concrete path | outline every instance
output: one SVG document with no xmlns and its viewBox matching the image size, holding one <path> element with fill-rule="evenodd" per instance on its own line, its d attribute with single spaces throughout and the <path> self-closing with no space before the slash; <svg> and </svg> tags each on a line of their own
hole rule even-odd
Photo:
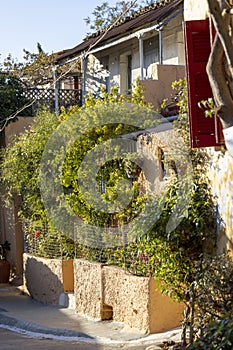
<svg viewBox="0 0 233 350">
<path fill-rule="evenodd" d="M 30 296 L 23 294 L 20 288 L 13 286 L 0 284 L 0 328 L 5 329 L 35 337 L 43 337 L 49 339 L 57 339 L 71 341 L 77 340 L 86 343 L 93 343 L 105 345 L 114 345 L 114 348 L 122 348 L 122 345 L 127 345 L 127 348 L 135 348 L 139 345 L 143 345 L 148 346 L 148 349 L 155 349 L 161 347 L 164 342 L 169 342 L 171 343 L 180 341 L 181 329 L 175 329 L 168 332 L 151 335 L 145 335 L 137 333 L 130 333 L 124 330 L 124 324 L 111 321 L 95 321 L 84 316 L 78 315 L 73 310 L 65 308 L 43 304 L 33 300 Z"/>
</svg>

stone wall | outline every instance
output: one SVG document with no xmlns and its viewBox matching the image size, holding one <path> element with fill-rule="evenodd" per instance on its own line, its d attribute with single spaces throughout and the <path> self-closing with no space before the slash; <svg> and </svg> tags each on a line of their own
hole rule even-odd
<svg viewBox="0 0 233 350">
<path fill-rule="evenodd" d="M 96 319 L 101 319 L 103 320 L 112 318 L 115 322 L 124 322 L 126 329 L 135 330 L 144 333 L 156 333 L 172 329 L 180 325 L 184 308 L 184 305 L 174 302 L 167 296 L 163 296 L 156 288 L 155 280 L 151 278 L 134 276 L 117 267 L 109 266 L 105 266 L 102 264 L 78 259 L 74 261 L 74 289 L 76 305 L 76 312 L 84 314 Z"/>
<path fill-rule="evenodd" d="M 88 315 L 93 318 L 97 319 L 101 319 L 102 303 L 102 287 L 101 283 L 102 265 L 97 263 L 93 263 L 88 261 L 82 260 L 74 260 L 74 291 L 76 303 L 76 312 L 79 313 Z"/>
<path fill-rule="evenodd" d="M 149 324 L 149 311 L 148 309 L 150 296 L 149 291 L 150 280 L 145 277 L 140 277 L 128 274 L 122 269 L 110 266 L 103 266 L 103 302 L 113 308 L 113 320 L 119 322 L 124 322 L 126 326 L 137 329 L 146 333 L 150 333 Z"/>
<path fill-rule="evenodd" d="M 73 278 L 73 271 L 72 273 L 73 264 L 69 263 L 70 266 L 67 265 L 67 262 L 60 259 L 50 259 L 37 257 L 24 253 L 24 287 L 33 298 L 41 302 L 48 304 L 59 305 L 59 300 L 60 294 L 66 291 L 66 286 L 64 286 L 64 282 L 66 278 L 63 271 L 68 270 L 68 274 Z M 72 289 L 70 285 L 71 279 L 69 278 L 69 284 L 66 280 L 66 285 L 69 285 L 69 289 Z M 65 269 L 63 268 L 63 264 L 65 264 Z"/>
</svg>

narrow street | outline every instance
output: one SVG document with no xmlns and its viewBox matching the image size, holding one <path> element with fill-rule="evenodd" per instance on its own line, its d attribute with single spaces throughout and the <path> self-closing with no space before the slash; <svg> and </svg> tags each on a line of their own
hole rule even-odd
<svg viewBox="0 0 233 350">
<path fill-rule="evenodd" d="M 0 337 L 1 349 L 8 350 L 70 350 L 116 350 L 118 349 L 125 350 L 129 349 L 134 350 L 155 350 L 160 348 L 146 345 L 133 345 L 132 347 L 127 345 L 114 345 L 112 346 L 92 344 L 88 344 L 81 342 L 50 340 L 52 339 L 36 338 L 28 337 L 28 336 L 3 329 L 0 329 Z"/>
</svg>

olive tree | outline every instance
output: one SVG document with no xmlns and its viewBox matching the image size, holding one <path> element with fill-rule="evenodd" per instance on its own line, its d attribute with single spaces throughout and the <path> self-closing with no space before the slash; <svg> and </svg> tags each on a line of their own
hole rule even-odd
<svg viewBox="0 0 233 350">
<path fill-rule="evenodd" d="M 232 0 L 207 0 L 211 17 L 215 26 L 216 32 L 211 52 L 207 66 L 207 72 L 212 90 L 217 113 L 222 123 L 223 129 L 233 126 L 233 42 L 232 38 L 233 28 L 233 4 Z"/>
</svg>

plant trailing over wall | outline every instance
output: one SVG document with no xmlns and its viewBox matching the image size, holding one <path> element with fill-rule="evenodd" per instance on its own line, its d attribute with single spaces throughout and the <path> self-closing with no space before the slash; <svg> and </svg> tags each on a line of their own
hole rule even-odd
<svg viewBox="0 0 233 350">
<path fill-rule="evenodd" d="M 119 95 L 117 88 L 113 88 L 109 94 L 103 89 L 101 99 L 95 99 L 91 96 L 87 96 L 86 101 L 85 108 L 73 107 L 68 110 L 62 109 L 59 118 L 46 110 L 41 110 L 35 118 L 33 125 L 26 131 L 16 138 L 15 142 L 2 151 L 1 174 L 1 181 L 5 187 L 7 205 L 16 196 L 20 196 L 21 202 L 19 209 L 19 215 L 28 234 L 29 242 L 35 243 L 34 238 L 35 234 L 42 231 L 43 226 L 47 228 L 48 234 L 52 238 L 48 241 L 53 242 L 53 237 L 59 234 L 51 223 L 41 199 L 41 195 L 39 185 L 39 178 L 41 158 L 47 142 L 55 130 L 65 120 L 79 111 L 82 118 L 85 118 L 85 110 L 95 118 L 93 107 L 96 105 L 105 105 L 113 102 L 119 104 L 119 108 L 125 106 L 124 102 L 130 102 L 145 105 L 143 98 L 141 88 L 136 88 L 132 95 L 131 100 Z M 109 220 L 124 220 L 124 216 L 132 215 L 132 209 L 127 210 L 121 218 L 114 218 L 103 213 L 96 216 L 94 211 L 90 207 L 84 205 L 76 183 L 76 173 L 73 169 L 77 169 L 86 152 L 92 147 L 111 136 L 119 135 L 126 132 L 132 131 L 132 127 L 114 123 L 109 125 L 97 128 L 93 128 L 82 140 L 82 148 L 78 142 L 73 147 L 67 154 L 66 160 L 63 172 L 62 181 L 67 198 L 75 211 L 79 215 L 85 220 L 93 223 L 97 221 L 103 225 L 108 224 Z M 114 193 L 117 183 L 126 177 L 126 168 L 130 166 L 131 161 L 126 162 L 122 158 L 109 163 L 100 172 L 97 177 L 104 179 L 105 186 L 110 188 L 103 195 L 110 198 Z M 43 235 L 38 234 L 36 245 L 39 249 L 40 254 L 48 254 L 41 246 L 47 241 L 42 239 Z M 136 199 L 139 195 L 136 183 L 133 184 L 135 196 L 134 203 L 134 211 L 141 201 Z M 70 248 L 70 256 L 74 256 L 74 248 Z M 115 182 L 112 177 L 118 178 Z M 67 251 L 65 256 L 69 256 Z"/>
<path fill-rule="evenodd" d="M 100 249 L 77 243 L 64 236 L 52 225 L 43 205 L 39 188 L 39 173 L 42 154 L 49 139 L 54 131 L 68 118 L 78 111 L 80 118 L 86 118 L 88 114 L 96 118 L 95 111 L 96 107 L 102 112 L 109 103 L 114 103 L 125 109 L 125 103 L 134 103 L 139 107 L 145 105 L 142 88 L 138 85 L 130 98 L 119 95 L 118 88 L 113 88 L 109 94 L 103 88 L 101 99 L 94 99 L 92 95 L 87 95 L 85 108 L 72 107 L 68 111 L 62 109 L 59 118 L 45 110 L 39 112 L 32 127 L 17 138 L 3 153 L 1 165 L 1 180 L 4 184 L 6 191 L 6 199 L 8 203 L 16 195 L 21 197 L 19 212 L 28 236 L 28 242 L 33 248 L 35 253 L 45 257 L 58 256 L 65 258 L 71 258 L 75 256 L 119 266 L 126 269 L 131 273 L 141 276 L 154 276 L 163 292 L 179 300 L 186 302 L 189 311 L 193 310 L 194 304 L 198 305 L 199 311 L 194 320 L 191 313 L 187 314 L 185 322 L 195 324 L 196 329 L 207 325 L 212 321 L 220 318 L 212 318 L 214 309 L 219 317 L 223 315 L 222 310 L 229 311 L 230 304 L 221 304 L 221 311 L 217 302 L 226 294 L 225 287 L 211 299 L 212 306 L 209 316 L 204 307 L 210 300 L 205 298 L 209 292 L 205 289 L 207 282 L 211 287 L 211 295 L 223 285 L 222 274 L 217 274 L 213 264 L 207 264 L 207 257 L 212 254 L 215 247 L 215 216 L 213 203 L 207 181 L 205 172 L 208 162 L 206 151 L 199 149 L 189 149 L 189 155 L 193 168 L 192 179 L 184 176 L 181 180 L 177 174 L 166 184 L 164 193 L 157 195 L 152 205 L 154 215 L 157 215 L 156 209 L 163 207 L 158 219 L 148 232 L 144 232 L 141 227 L 135 225 L 131 228 L 136 232 L 136 239 L 131 242 L 125 242 L 124 246 L 116 248 Z M 133 184 L 134 196 L 130 208 L 120 214 L 109 215 L 104 212 L 95 212 L 91 206 L 84 202 L 77 181 L 77 170 L 87 152 L 95 146 L 111 137 L 131 132 L 133 126 L 112 123 L 92 128 L 87 125 L 88 132 L 82 136 L 81 140 L 75 142 L 66 154 L 61 180 L 66 198 L 73 209 L 84 221 L 104 226 L 111 225 L 113 221 L 117 225 L 130 221 L 135 213 L 142 208 L 146 199 L 140 192 L 137 181 L 137 177 L 140 171 L 131 160 L 122 158 L 109 161 L 99 170 L 96 179 L 106 187 L 101 196 L 109 200 L 114 199 L 116 187 L 121 180 L 127 177 L 128 168 L 137 173 L 136 180 Z M 183 79 L 173 84 L 179 107 L 179 117 L 175 124 L 176 129 L 188 146 L 189 136 L 186 83 Z M 181 181 L 189 183 L 190 192 L 181 194 L 189 197 L 189 203 L 185 211 L 185 215 L 177 227 L 172 232 L 167 233 L 166 226 L 172 213 L 176 208 L 177 200 L 180 194 L 179 187 Z M 232 291 L 227 288 L 227 292 L 230 296 Z M 225 265 L 219 261 L 219 267 Z"/>
<path fill-rule="evenodd" d="M 23 220 L 28 219 L 35 221 L 40 219 L 46 221 L 47 217 L 41 200 L 39 186 L 39 172 L 41 157 L 45 146 L 50 136 L 60 123 L 58 119 L 54 114 L 50 113 L 46 110 L 42 110 L 36 117 L 33 125 L 18 137 L 16 138 L 15 142 L 11 143 L 7 148 L 2 150 L 1 175 L 1 182 L 4 184 L 7 204 L 9 204 L 12 199 L 13 201 L 15 194 L 21 198 L 21 205 L 19 209 L 19 215 Z"/>
<path fill-rule="evenodd" d="M 121 248 L 109 250 L 99 252 L 102 261 L 125 267 L 131 272 L 140 275 L 153 275 L 160 280 L 161 290 L 181 300 L 185 300 L 185 293 L 194 279 L 195 270 L 203 256 L 204 246 L 213 235 L 215 229 L 213 205 L 206 180 L 204 169 L 208 160 L 204 151 L 190 149 L 190 156 L 193 166 L 193 174 L 191 188 L 191 193 L 185 194 L 191 197 L 186 212 L 186 216 L 175 230 L 168 235 L 166 231 L 166 225 L 174 209 L 179 195 L 178 186 L 181 180 L 176 176 L 166 186 L 166 191 L 155 199 L 153 206 L 156 214 L 156 208 L 163 202 L 163 209 L 159 219 L 149 232 L 142 232 L 141 227 L 132 227 L 137 233 L 137 239 Z M 56 234 L 54 229 L 50 223 L 40 197 L 39 182 L 39 173 L 41 157 L 46 144 L 54 130 L 65 120 L 79 110 L 81 118 L 85 118 L 85 113 L 94 113 L 94 106 L 108 105 L 110 103 L 130 102 L 145 106 L 142 89 L 138 84 L 130 100 L 118 94 L 118 88 L 113 88 L 109 94 L 104 89 L 99 100 L 87 95 L 85 109 L 81 110 L 74 106 L 68 111 L 63 109 L 58 119 L 54 114 L 43 111 L 35 118 L 35 122 L 31 129 L 20 135 L 16 142 L 5 150 L 3 157 L 1 178 L 5 186 L 8 200 L 13 198 L 15 194 L 22 198 L 20 213 L 22 220 L 31 222 L 29 233 L 38 231 L 45 224 L 51 235 Z M 132 127 L 115 123 L 90 129 L 82 139 L 82 148 L 79 140 L 72 146 L 66 156 L 66 161 L 63 169 L 62 182 L 67 199 L 75 212 L 85 221 L 102 225 L 110 225 L 113 221 L 118 224 L 125 222 L 126 218 L 130 220 L 143 204 L 143 197 L 138 191 L 137 180 L 134 184 L 134 197 L 131 208 L 128 208 L 122 215 L 110 215 L 103 212 L 96 213 L 91 206 L 84 202 L 77 183 L 77 170 L 85 154 L 96 145 L 111 137 L 132 131 Z M 97 180 L 103 181 L 107 189 L 102 195 L 109 200 L 114 197 L 118 181 L 127 177 L 127 166 L 133 167 L 133 163 L 122 158 L 107 163 L 97 175 Z M 178 131 L 188 145 L 187 95 L 184 81 L 180 80 L 173 85 L 179 98 L 180 115 L 176 125 Z M 98 252 L 92 248 L 79 246 L 75 247 L 78 255 L 89 258 L 98 259 Z M 190 181 L 184 177 L 183 181 Z"/>
</svg>

